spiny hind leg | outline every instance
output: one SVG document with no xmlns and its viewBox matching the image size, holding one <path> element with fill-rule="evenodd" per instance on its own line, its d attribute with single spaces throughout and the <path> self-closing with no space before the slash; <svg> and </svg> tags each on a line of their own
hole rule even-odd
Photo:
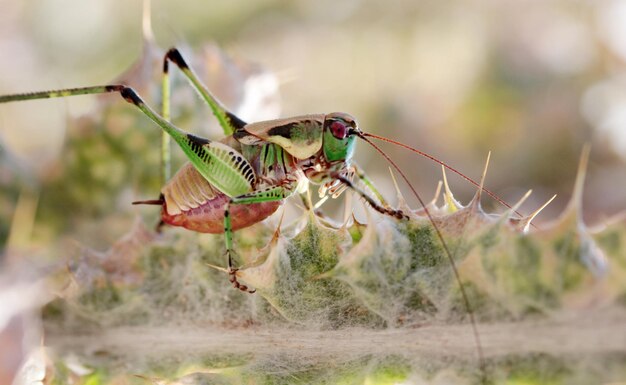
<svg viewBox="0 0 626 385">
<path fill-rule="evenodd" d="M 216 97 L 212 95 L 208 89 L 201 81 L 187 63 L 177 48 L 172 48 L 167 51 L 163 58 L 162 65 L 162 116 L 164 120 L 169 121 L 171 116 L 170 109 L 170 83 L 169 66 L 170 62 L 174 63 L 182 72 L 189 81 L 194 90 L 198 92 L 207 103 L 217 118 L 224 131 L 225 135 L 230 135 L 236 130 L 234 129 L 243 127 L 246 123 L 224 107 Z M 171 178 L 171 138 L 165 131 L 162 132 L 161 149 L 161 184 L 163 185 Z"/>
<path fill-rule="evenodd" d="M 169 62 L 173 63 L 183 72 L 184 76 L 188 79 L 192 86 L 201 96 L 209 106 L 213 113 L 216 117 L 223 130 L 225 135 L 232 135 L 236 130 L 244 127 L 246 123 L 225 107 L 206 87 L 187 63 L 177 48 L 171 48 L 166 54 L 163 60 L 164 86 L 169 92 L 169 82 L 168 78 Z"/>
</svg>

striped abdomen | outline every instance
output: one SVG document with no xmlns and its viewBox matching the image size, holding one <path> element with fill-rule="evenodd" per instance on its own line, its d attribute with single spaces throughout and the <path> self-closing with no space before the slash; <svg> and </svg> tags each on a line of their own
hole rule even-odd
<svg viewBox="0 0 626 385">
<path fill-rule="evenodd" d="M 177 173 L 161 190 L 164 200 L 162 212 L 162 218 L 165 223 L 175 226 L 180 226 L 193 231 L 208 233 L 224 233 L 224 209 L 230 198 L 218 190 L 199 174 L 197 170 L 188 162 Z M 230 210 L 233 230 L 244 228 L 261 221 L 274 213 L 282 203 L 282 201 L 231 205 Z"/>
</svg>

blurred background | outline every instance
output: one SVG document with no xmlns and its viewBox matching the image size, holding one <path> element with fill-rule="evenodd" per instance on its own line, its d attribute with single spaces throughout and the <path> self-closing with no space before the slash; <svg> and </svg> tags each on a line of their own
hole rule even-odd
<svg viewBox="0 0 626 385">
<path fill-rule="evenodd" d="M 539 218 L 540 223 L 558 216 L 570 197 L 581 149 L 586 142 L 593 145 L 584 198 L 584 217 L 592 224 L 626 209 L 626 2 L 619 0 L 595 2 L 563 0 L 537 1 L 470 0 L 465 2 L 344 0 L 340 1 L 231 0 L 210 2 L 153 0 L 151 10 L 151 28 L 142 27 L 142 1 L 98 0 L 0 1 L 0 94 L 110 83 L 119 78 L 137 88 L 154 107 L 160 106 L 160 51 L 177 45 L 222 100 L 247 121 L 344 110 L 357 117 L 363 130 L 390 137 L 437 156 L 473 178 L 479 179 L 488 150 L 493 153 L 486 185 L 507 201 L 513 203 L 532 187 L 534 193 L 521 210 L 530 213 L 556 193 L 558 197 Z M 137 212 L 157 218 L 158 210 L 131 208 L 131 200 L 156 198 L 159 188 L 159 131 L 115 95 L 36 101 L 0 105 L 0 244 L 3 248 L 48 255 L 48 245 L 67 235 L 95 247 L 105 247 L 128 230 Z M 216 139 L 221 134 L 211 117 L 178 77 L 174 86 L 173 119 L 181 127 Z M 438 165 L 402 150 L 384 145 L 425 198 L 430 199 L 442 174 Z M 355 158 L 387 195 L 394 196 L 386 163 L 363 143 Z M 454 193 L 466 203 L 476 191 L 467 182 L 448 174 Z M 491 210 L 502 210 L 485 197 L 484 205 Z"/>
</svg>

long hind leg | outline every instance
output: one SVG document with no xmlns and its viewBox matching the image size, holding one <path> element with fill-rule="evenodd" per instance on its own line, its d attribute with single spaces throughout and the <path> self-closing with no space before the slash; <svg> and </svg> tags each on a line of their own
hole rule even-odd
<svg viewBox="0 0 626 385">
<path fill-rule="evenodd" d="M 223 129 L 225 135 L 232 135 L 236 129 L 242 128 L 247 124 L 225 107 L 208 89 L 200 80 L 184 59 L 179 50 L 175 48 L 171 48 L 166 54 L 163 61 L 164 87 L 169 90 L 169 82 L 168 78 L 169 62 L 173 62 L 180 69 L 190 82 L 193 87 L 207 103 Z"/>
</svg>

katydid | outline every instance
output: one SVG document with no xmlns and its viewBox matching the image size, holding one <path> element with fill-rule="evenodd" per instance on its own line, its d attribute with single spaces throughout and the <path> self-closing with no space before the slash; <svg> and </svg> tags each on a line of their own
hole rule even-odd
<svg viewBox="0 0 626 385">
<path fill-rule="evenodd" d="M 436 162 L 467 180 L 507 207 L 511 207 L 491 192 L 447 164 L 427 154 L 401 143 L 361 131 L 353 117 L 345 113 L 316 114 L 252 123 L 247 123 L 232 113 L 207 89 L 188 65 L 177 49 L 173 48 L 166 53 L 163 62 L 163 106 L 161 115 L 149 107 L 133 89 L 124 85 L 105 85 L 0 96 L 0 103 L 88 94 L 117 93 L 141 111 L 162 129 L 164 137 L 162 150 L 164 179 L 169 179 L 162 189 L 159 199 L 135 202 L 139 204 L 154 204 L 162 206 L 161 223 L 183 227 L 193 231 L 209 233 L 224 233 L 227 257 L 229 279 L 235 288 L 252 293 L 255 291 L 238 281 L 233 259 L 232 232 L 263 220 L 276 211 L 286 198 L 306 190 L 309 182 L 320 185 L 319 195 L 337 197 L 347 189 L 353 190 L 378 212 L 403 220 L 410 219 L 406 213 L 388 206 L 373 185 L 354 163 L 353 156 L 357 137 L 369 143 L 396 169 L 408 185 L 428 216 L 448 258 L 459 284 L 461 293 L 471 321 L 481 364 L 484 360 L 471 306 L 460 280 L 452 254 L 425 204 L 402 171 L 370 138 L 386 141 L 404 147 Z M 215 141 L 199 137 L 179 129 L 169 121 L 169 63 L 175 63 L 214 113 L 226 136 L 223 140 Z M 173 138 L 190 160 L 171 179 L 168 175 L 168 138 Z M 363 181 L 379 199 L 372 198 L 353 183 L 355 178 Z"/>
</svg>

